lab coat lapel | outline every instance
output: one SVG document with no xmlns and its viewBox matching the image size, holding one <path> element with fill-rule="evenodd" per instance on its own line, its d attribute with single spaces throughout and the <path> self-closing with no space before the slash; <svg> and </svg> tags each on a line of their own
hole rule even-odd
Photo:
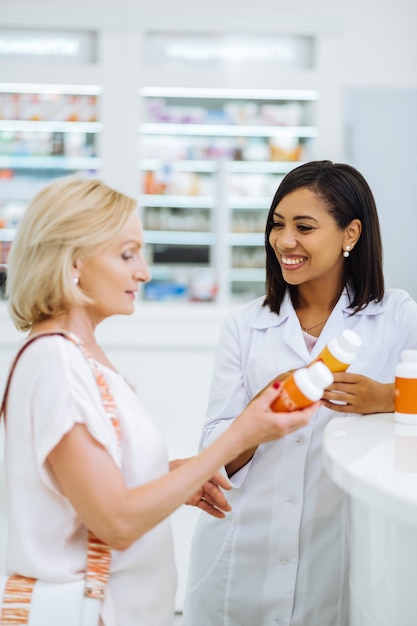
<svg viewBox="0 0 417 626">
<path fill-rule="evenodd" d="M 311 360 L 304 340 L 299 321 L 294 309 L 288 293 L 287 293 L 282 303 L 280 313 L 280 318 L 286 322 L 283 332 L 283 341 L 286 346 L 300 357 L 306 364 Z"/>
<path fill-rule="evenodd" d="M 307 364 L 311 359 L 306 346 L 299 321 L 294 310 L 291 305 L 291 310 L 289 311 L 287 324 L 285 326 L 283 334 L 283 340 L 286 346 L 293 351 Z"/>
<path fill-rule="evenodd" d="M 273 312 L 267 307 L 262 308 L 257 318 L 252 323 L 252 327 L 261 330 L 273 329 L 275 327 L 280 330 L 278 332 L 279 340 L 283 342 L 287 348 L 296 353 L 301 359 L 307 363 L 310 359 L 308 353 L 302 334 L 299 323 L 290 299 L 287 293 L 282 303 L 279 315 Z"/>
<path fill-rule="evenodd" d="M 317 357 L 323 348 L 333 339 L 339 336 L 345 327 L 345 318 L 351 311 L 349 308 L 349 301 L 347 293 L 343 292 L 334 308 L 317 341 L 311 353 L 311 360 Z"/>
</svg>

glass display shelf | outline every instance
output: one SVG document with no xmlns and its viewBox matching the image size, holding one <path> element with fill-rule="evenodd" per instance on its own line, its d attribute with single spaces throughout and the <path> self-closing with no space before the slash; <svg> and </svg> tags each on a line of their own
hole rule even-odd
<svg viewBox="0 0 417 626">
<path fill-rule="evenodd" d="M 168 241 L 175 259 L 175 244 L 180 255 L 182 245 L 189 241 L 209 248 L 207 264 L 217 285 L 215 300 L 226 303 L 231 299 L 244 297 L 246 285 L 248 297 L 264 290 L 265 270 L 264 232 L 267 213 L 276 190 L 284 175 L 314 155 L 314 141 L 318 137 L 317 116 L 318 93 L 313 90 L 299 90 L 184 88 L 150 86 L 140 90 L 141 123 L 138 130 L 140 156 L 139 167 L 139 204 L 145 230 L 145 240 L 154 243 Z M 194 270 L 192 263 L 182 265 L 181 281 Z M 198 212 L 205 227 L 195 233 Z M 208 237 L 208 227 L 213 235 Z M 159 266 L 150 259 L 154 267 Z"/>
<path fill-rule="evenodd" d="M 0 83 L 0 242 L 9 243 L 13 238 L 15 229 L 26 208 L 28 201 L 44 186 L 58 177 L 79 173 L 96 176 L 102 167 L 102 160 L 99 154 L 99 139 L 104 128 L 98 117 L 102 90 L 99 85 L 50 84 L 40 83 Z M 9 246 L 2 245 L 3 258 Z"/>
</svg>

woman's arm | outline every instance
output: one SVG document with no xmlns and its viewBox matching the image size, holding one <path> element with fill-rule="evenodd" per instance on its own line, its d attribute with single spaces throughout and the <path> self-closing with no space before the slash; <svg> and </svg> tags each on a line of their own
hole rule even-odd
<svg viewBox="0 0 417 626">
<path fill-rule="evenodd" d="M 48 463 L 59 487 L 89 529 L 113 548 L 120 550 L 126 549 L 134 541 L 158 524 L 180 506 L 190 500 L 220 468 L 239 455 L 263 442 L 274 440 L 307 424 L 317 407 L 317 403 L 301 411 L 286 413 L 274 413 L 269 406 L 280 392 L 271 385 L 263 393 L 253 400 L 218 439 L 198 455 L 186 461 L 169 473 L 147 484 L 130 489 L 126 486 L 121 473 L 107 452 L 89 433 L 84 425 L 77 424 L 66 434 L 48 456 Z"/>
</svg>

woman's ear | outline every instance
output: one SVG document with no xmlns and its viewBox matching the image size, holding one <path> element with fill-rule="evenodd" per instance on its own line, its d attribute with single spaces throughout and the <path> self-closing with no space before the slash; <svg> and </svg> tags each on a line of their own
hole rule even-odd
<svg viewBox="0 0 417 626">
<path fill-rule="evenodd" d="M 353 219 L 350 223 L 346 229 L 345 234 L 345 240 L 344 242 L 345 246 L 350 245 L 351 249 L 355 246 L 361 235 L 362 229 L 362 222 L 358 219 Z"/>
<path fill-rule="evenodd" d="M 79 280 L 79 276 L 82 263 L 81 264 L 81 260 L 77 259 L 73 261 L 72 270 L 72 278 L 74 283 L 78 285 Z"/>
</svg>

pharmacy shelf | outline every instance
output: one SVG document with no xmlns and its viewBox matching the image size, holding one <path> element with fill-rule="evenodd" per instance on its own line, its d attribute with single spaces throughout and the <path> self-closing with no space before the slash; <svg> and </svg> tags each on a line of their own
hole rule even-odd
<svg viewBox="0 0 417 626">
<path fill-rule="evenodd" d="M 263 247 L 265 239 L 263 233 L 229 233 L 227 236 L 227 242 L 229 246 L 254 246 Z"/>
<path fill-rule="evenodd" d="M 101 86 L 57 83 L 5 83 L 0 83 L 0 223 L 3 227 L 0 231 L 0 248 L 3 256 L 5 248 L 1 244 L 10 242 L 14 237 L 16 225 L 23 214 L 30 199 L 43 187 L 58 177 L 81 172 L 92 175 L 102 170 L 103 162 L 98 152 L 103 125 L 97 118 Z"/>
<path fill-rule="evenodd" d="M 146 244 L 155 244 L 180 245 L 213 245 L 215 242 L 215 233 L 201 232 L 167 231 L 156 231 L 146 230 L 145 240 Z"/>
<path fill-rule="evenodd" d="M 237 100 L 260 101 L 264 100 L 269 101 L 311 101 L 319 99 L 319 94 L 316 90 L 306 89 L 255 89 L 219 88 L 170 87 L 164 86 L 148 86 L 142 88 L 141 93 L 143 97 L 170 98 L 179 98 L 183 100 L 189 99 L 192 100 L 200 99 L 205 100 L 215 99 L 222 100 Z"/>
<path fill-rule="evenodd" d="M 87 133 L 98 133 L 102 131 L 103 125 L 98 122 L 61 121 L 20 120 L 0 120 L 0 131 L 34 132 L 44 132 Z"/>
<path fill-rule="evenodd" d="M 265 269 L 257 268 L 248 268 L 250 269 L 242 268 L 232 268 L 230 271 L 229 277 L 232 282 L 265 282 Z"/>
<path fill-rule="evenodd" d="M 167 160 L 166 163 L 174 170 L 180 172 L 191 172 L 212 173 L 217 170 L 218 164 L 212 160 L 184 160 L 178 161 Z M 161 166 L 161 161 L 158 159 L 143 159 L 139 162 L 139 166 L 142 171 L 158 171 Z"/>
<path fill-rule="evenodd" d="M 143 207 L 158 207 L 195 208 L 200 209 L 205 208 L 209 209 L 215 207 L 215 199 L 211 196 L 197 196 L 185 195 L 187 196 L 149 194 L 147 195 L 141 195 L 139 198 L 139 204 Z"/>
<path fill-rule="evenodd" d="M 250 173 L 273 174 L 286 174 L 297 166 L 302 164 L 302 162 L 288 161 L 229 161 L 226 166 L 229 173 Z"/>
<path fill-rule="evenodd" d="M 318 136 L 318 132 L 315 127 L 305 126 L 288 126 L 238 125 L 212 124 L 186 124 L 164 123 L 142 123 L 139 128 L 140 133 L 146 135 L 203 136 L 232 137 L 288 137 L 313 138 Z"/>
<path fill-rule="evenodd" d="M 303 162 L 285 161 L 225 161 L 227 170 L 231 174 L 249 173 L 272 174 L 285 174 L 296 167 Z M 209 173 L 213 173 L 217 171 L 221 164 L 221 160 L 177 160 L 167 159 L 164 163 L 168 164 L 174 171 Z M 142 171 L 158 171 L 161 167 L 161 159 L 143 159 L 139 161 L 139 166 Z"/>
<path fill-rule="evenodd" d="M 249 210 L 252 209 L 269 209 L 270 205 L 271 205 L 272 197 L 268 196 L 250 196 L 246 197 L 238 196 L 231 196 L 228 202 L 230 208 L 235 209 Z"/>
<path fill-rule="evenodd" d="M 95 157 L 76 157 L 54 156 L 0 156 L 0 168 L 22 169 L 61 170 L 99 170 L 102 166 L 102 159 Z"/>
<path fill-rule="evenodd" d="M 319 98 L 318 92 L 311 90 L 230 89 L 162 87 L 154 86 L 140 89 L 140 102 L 143 121 L 138 128 L 142 157 L 139 162 L 140 179 L 147 188 L 162 186 L 168 193 L 161 195 L 141 195 L 139 200 L 145 223 L 154 226 L 160 218 L 161 231 L 145 231 L 145 240 L 149 242 L 165 241 L 173 246 L 188 242 L 210 245 L 210 265 L 217 278 L 219 302 L 229 302 L 236 290 L 233 285 L 239 283 L 237 291 L 241 296 L 248 282 L 248 293 L 253 294 L 255 285 L 264 292 L 265 270 L 257 266 L 263 263 L 264 236 L 262 222 L 281 179 L 290 171 L 312 157 L 310 147 L 318 135 L 317 118 L 315 103 Z M 204 217 L 212 230 L 211 237 L 206 233 L 186 233 L 186 228 L 181 229 L 181 219 L 185 225 L 191 220 L 187 208 L 206 211 Z M 177 196 L 171 192 L 186 187 L 201 190 L 201 195 Z M 171 217 L 179 231 L 165 231 Z M 152 206 L 173 212 L 169 215 L 152 212 Z"/>
<path fill-rule="evenodd" d="M 91 84 L 39 83 L 18 83 L 2 82 L 0 85 L 0 93 L 27 94 L 49 94 L 54 95 L 58 94 L 79 95 L 98 95 L 103 92 L 101 85 Z"/>
</svg>

